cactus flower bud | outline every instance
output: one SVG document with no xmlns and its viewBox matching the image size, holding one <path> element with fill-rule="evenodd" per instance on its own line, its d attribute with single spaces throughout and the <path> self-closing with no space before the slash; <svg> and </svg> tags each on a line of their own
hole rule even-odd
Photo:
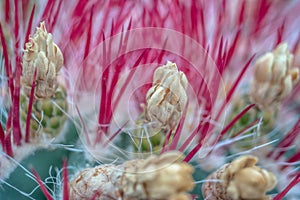
<svg viewBox="0 0 300 200">
<path fill-rule="evenodd" d="M 224 200 L 263 200 L 272 199 L 266 195 L 266 192 L 272 190 L 275 186 L 277 182 L 274 174 L 266 170 L 259 167 L 255 166 L 258 160 L 256 157 L 250 156 L 243 156 L 238 158 L 229 164 L 226 164 L 219 169 L 215 172 L 210 175 L 207 179 L 208 181 L 211 179 L 216 180 L 220 180 L 220 182 L 207 182 L 203 185 L 202 189 L 204 197 L 209 200 L 213 200 L 217 199 Z"/>
<path fill-rule="evenodd" d="M 56 77 L 58 72 L 61 68 L 63 64 L 63 56 L 60 50 L 57 45 L 53 42 L 51 34 L 47 32 L 44 22 L 41 22 L 40 27 L 37 28 L 36 32 L 33 36 L 29 38 L 29 42 L 26 43 L 26 48 L 24 52 L 22 65 L 23 71 L 22 77 L 23 89 L 26 95 L 30 96 L 31 89 L 34 81 L 34 71 L 37 70 L 36 82 L 35 93 L 34 97 L 37 99 L 41 99 L 48 98 L 54 95 L 57 87 L 57 83 Z"/>
<path fill-rule="evenodd" d="M 147 103 L 146 112 L 146 120 L 150 122 L 154 122 L 155 126 L 167 130 L 171 128 L 172 129 L 176 127 L 180 119 L 187 100 L 186 90 L 188 85 L 188 81 L 184 73 L 178 70 L 176 64 L 168 61 L 166 65 L 161 66 L 155 70 L 153 80 L 153 85 L 149 90 L 146 96 Z"/>
<path fill-rule="evenodd" d="M 283 42 L 283 44 L 278 45 L 274 51 L 267 53 L 258 59 L 254 67 L 254 79 L 252 85 L 251 84 L 250 98 L 252 102 L 257 104 L 261 110 L 270 110 L 275 107 L 287 97 L 292 91 L 294 85 L 298 82 L 299 78 L 299 68 L 292 68 L 293 59 L 293 55 L 289 52 L 287 44 Z"/>
</svg>

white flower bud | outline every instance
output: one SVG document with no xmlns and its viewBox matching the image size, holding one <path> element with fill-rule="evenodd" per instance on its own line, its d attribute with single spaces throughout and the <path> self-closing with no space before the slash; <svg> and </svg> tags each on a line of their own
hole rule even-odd
<svg viewBox="0 0 300 200">
<path fill-rule="evenodd" d="M 177 125 L 180 119 L 187 100 L 186 90 L 188 85 L 188 81 L 184 73 L 178 70 L 176 64 L 168 61 L 166 65 L 161 66 L 155 70 L 153 80 L 153 85 L 149 90 L 146 97 L 147 102 L 146 113 L 146 120 L 149 122 L 153 122 L 157 127 L 165 129 L 175 128 Z"/>
<path fill-rule="evenodd" d="M 288 47 L 286 43 L 282 43 L 271 53 L 267 53 L 257 60 L 254 67 L 254 79 L 252 85 L 251 84 L 250 98 L 252 102 L 257 104 L 262 110 L 270 110 L 275 107 L 287 97 L 292 91 L 294 85 L 298 82 L 299 78 L 299 68 L 292 68 L 293 59 L 293 55 L 288 51 Z"/>
<path fill-rule="evenodd" d="M 48 33 L 45 27 L 45 23 L 41 21 L 40 27 L 38 27 L 34 36 L 29 38 L 29 42 L 25 44 L 26 48 L 24 52 L 22 65 L 23 71 L 22 77 L 23 89 L 26 95 L 30 96 L 34 75 L 34 71 L 37 70 L 35 92 L 34 96 L 36 99 L 40 99 L 52 97 L 55 93 L 57 87 L 56 80 L 57 73 L 61 68 L 63 64 L 63 56 L 60 50 L 54 42 L 53 44 L 52 35 Z"/>
<path fill-rule="evenodd" d="M 211 200 L 217 199 L 224 200 L 244 200 L 248 199 L 255 200 L 264 200 L 271 199 L 271 197 L 267 196 L 265 192 L 272 190 L 275 186 L 277 182 L 276 178 L 273 173 L 259 167 L 255 166 L 258 160 L 256 157 L 250 156 L 243 156 L 238 158 L 229 164 L 223 166 L 207 178 L 208 182 L 205 183 L 202 188 L 203 194 L 206 199 Z M 209 182 L 209 180 L 216 180 L 220 180 L 220 182 Z"/>
</svg>

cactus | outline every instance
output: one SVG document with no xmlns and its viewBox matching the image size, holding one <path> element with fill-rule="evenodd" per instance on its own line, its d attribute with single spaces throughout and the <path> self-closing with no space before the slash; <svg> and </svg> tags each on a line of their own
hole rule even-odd
<svg viewBox="0 0 300 200">
<path fill-rule="evenodd" d="M 299 126 L 299 72 L 300 32 L 298 28 L 300 2 L 291 1 L 154 1 L 51 1 L 7 1 L 0 1 L 0 70 L 1 74 L 0 85 L 0 199 L 138 199 L 160 200 L 181 199 L 299 199 Z"/>
</svg>

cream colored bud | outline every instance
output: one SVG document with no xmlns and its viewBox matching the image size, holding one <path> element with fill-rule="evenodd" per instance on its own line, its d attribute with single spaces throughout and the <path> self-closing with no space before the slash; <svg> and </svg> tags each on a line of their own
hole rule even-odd
<svg viewBox="0 0 300 200">
<path fill-rule="evenodd" d="M 188 85 L 188 81 L 184 73 L 178 70 L 176 64 L 168 61 L 167 64 L 159 67 L 155 70 L 153 80 L 153 85 L 149 90 L 146 96 L 147 103 L 146 112 L 146 120 L 149 122 L 154 122 L 155 125 L 160 128 L 165 129 L 175 128 L 180 120 L 183 110 L 186 104 L 187 100 L 186 90 Z"/>
<path fill-rule="evenodd" d="M 272 77 L 272 66 L 274 58 L 273 54 L 271 53 L 266 53 L 265 55 L 258 59 L 255 65 L 254 72 L 254 74 L 256 81 L 263 82 L 267 82 L 271 81 Z"/>
<path fill-rule="evenodd" d="M 272 199 L 266 195 L 266 192 L 272 190 L 275 186 L 277 182 L 274 174 L 266 170 L 259 167 L 255 166 L 258 160 L 256 157 L 250 156 L 243 156 L 238 158 L 229 164 L 224 165 L 218 170 L 209 176 L 207 180 L 214 179 L 218 179 L 221 181 L 216 183 L 212 182 L 213 183 L 208 182 L 204 184 L 202 189 L 204 197 L 209 200 L 213 200 L 217 197 L 222 200 L 261 200 Z"/>
<path fill-rule="evenodd" d="M 70 183 L 70 193 L 71 199 L 89 199 L 96 193 L 100 194 L 97 199 L 120 199 L 129 200 L 133 199 L 140 200 L 144 199 L 153 200 L 187 200 L 192 198 L 185 192 L 192 190 L 194 186 L 194 181 L 192 177 L 193 167 L 187 163 L 183 162 L 183 155 L 178 152 L 169 152 L 159 156 L 152 156 L 144 160 L 136 160 L 128 161 L 123 164 L 118 166 L 110 165 L 105 165 L 92 168 L 86 169 L 79 173 Z"/>
<path fill-rule="evenodd" d="M 33 36 L 29 38 L 29 42 L 25 44 L 25 48 L 23 57 L 22 68 L 23 68 L 22 77 L 23 89 L 26 95 L 29 96 L 31 91 L 34 75 L 34 71 L 37 70 L 36 81 L 36 86 L 34 97 L 38 99 L 48 98 L 54 95 L 57 87 L 57 83 L 56 77 L 58 72 L 61 68 L 63 64 L 63 56 L 60 50 L 54 42 L 53 44 L 52 35 L 48 33 L 45 27 L 45 23 L 41 21 L 40 27 L 37 28 L 36 32 Z"/>
<path fill-rule="evenodd" d="M 283 43 L 278 45 L 274 51 L 267 53 L 257 60 L 254 66 L 254 79 L 251 86 L 250 97 L 251 101 L 259 106 L 263 110 L 270 110 L 274 108 L 288 96 L 292 91 L 293 87 L 299 80 L 299 68 L 292 68 L 293 59 L 293 55 L 289 52 L 287 43 Z"/>
<path fill-rule="evenodd" d="M 97 193 L 99 193 L 99 200 L 112 199 L 117 199 L 115 193 L 115 189 L 118 187 L 116 181 L 118 181 L 116 177 L 122 173 L 116 170 L 114 165 L 103 165 L 92 168 L 88 168 L 81 171 L 74 179 L 70 181 L 69 186 L 70 184 L 70 199 L 75 200 L 89 200 Z"/>
</svg>

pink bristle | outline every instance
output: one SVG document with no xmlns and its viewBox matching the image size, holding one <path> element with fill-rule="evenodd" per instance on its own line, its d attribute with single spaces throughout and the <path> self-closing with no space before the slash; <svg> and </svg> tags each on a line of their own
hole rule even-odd
<svg viewBox="0 0 300 200">
<path fill-rule="evenodd" d="M 0 140 L 3 150 L 5 146 L 5 135 L 4 130 L 1 123 L 0 124 Z"/>
<path fill-rule="evenodd" d="M 26 33 L 25 37 L 25 41 L 26 43 L 29 39 L 29 36 L 32 28 L 32 24 L 35 10 L 35 6 L 36 8 L 35 4 L 34 4 L 31 12 L 28 24 Z M 25 47 L 25 42 L 24 44 L 24 49 Z"/>
<path fill-rule="evenodd" d="M 51 33 L 54 28 L 57 22 L 57 21 L 59 14 L 59 13 L 61 9 L 62 1 L 64 0 L 59 0 L 61 1 L 57 1 L 59 2 L 56 10 L 55 11 L 54 15 L 52 17 L 52 21 L 49 26 L 49 30 Z"/>
<path fill-rule="evenodd" d="M 179 142 L 180 136 L 181 136 L 184 123 L 186 116 L 187 109 L 187 105 L 186 105 L 183 113 L 178 125 L 174 134 L 174 136 L 171 142 L 171 144 L 169 148 L 169 150 L 176 150 L 177 148 L 177 146 Z"/>
<path fill-rule="evenodd" d="M 172 134 L 173 130 L 171 128 L 166 135 L 164 143 L 162 147 L 162 149 L 160 153 L 161 154 L 162 154 L 168 150 L 168 149 L 170 138 Z"/>
<path fill-rule="evenodd" d="M 300 117 L 296 122 L 293 127 L 284 137 L 276 147 L 276 149 L 284 149 L 292 144 L 295 140 L 299 133 L 300 127 Z M 267 156 L 267 157 L 271 157 L 275 159 L 276 160 L 278 160 L 281 156 L 285 154 L 286 150 L 277 150 L 270 152 Z"/>
<path fill-rule="evenodd" d="M 291 189 L 299 183 L 300 183 L 300 173 L 298 173 L 292 181 L 279 193 L 272 199 L 275 200 L 282 200 Z"/>
<path fill-rule="evenodd" d="M 93 5 L 90 12 L 90 16 L 88 25 L 88 29 L 87 34 L 86 43 L 84 51 L 84 59 L 86 59 L 88 55 L 89 51 L 90 53 L 90 48 L 92 36 L 92 32 L 93 16 L 94 7 Z"/>
<path fill-rule="evenodd" d="M 231 129 L 234 124 L 244 115 L 252 108 L 256 105 L 254 104 L 252 104 L 248 106 L 233 119 L 218 135 L 211 146 L 214 147 L 217 142 L 226 134 L 229 129 Z M 207 143 L 207 138 L 209 138 L 212 136 L 208 134 L 205 138 L 202 138 L 200 142 L 189 152 L 185 159 L 186 162 L 188 162 L 192 159 L 202 146 L 206 141 Z"/>
<path fill-rule="evenodd" d="M 118 135 L 119 135 L 120 132 L 121 134 L 122 129 L 125 127 L 128 122 L 127 122 L 122 126 L 114 133 L 113 134 L 104 144 L 103 146 L 105 147 L 106 146 L 111 142 L 112 142 L 114 138 Z"/>
<path fill-rule="evenodd" d="M 19 14 L 18 16 L 19 5 L 18 0 L 14 0 L 15 12 L 15 23 L 14 30 L 15 50 L 14 48 L 15 56 L 15 67 L 14 84 L 15 82 L 14 88 L 12 101 L 13 103 L 13 126 L 12 128 L 13 132 L 14 144 L 19 145 L 21 145 L 22 136 L 20 124 L 20 109 L 19 111 L 20 103 L 20 80 L 22 72 L 21 60 L 20 56 L 19 47 L 20 40 L 19 35 Z"/>
<path fill-rule="evenodd" d="M 221 107 L 217 115 L 216 119 L 218 120 L 222 113 L 224 109 L 231 99 L 238 85 L 241 81 L 241 80 L 245 74 L 245 73 L 250 65 L 250 64 L 254 58 L 256 56 L 254 55 L 253 55 L 244 66 L 239 74 L 237 78 L 234 82 L 227 95 L 226 94 L 226 98 Z"/>
<path fill-rule="evenodd" d="M 47 25 L 49 22 L 49 18 L 48 18 L 50 14 L 50 12 L 52 8 L 54 5 L 54 0 L 48 0 L 45 8 L 43 11 L 43 13 L 41 19 L 42 20 L 46 20 Z"/>
<path fill-rule="evenodd" d="M 255 104 L 251 104 L 249 105 L 245 108 L 230 122 L 218 135 L 213 145 L 213 146 L 223 137 L 225 133 L 233 127 L 235 123 L 243 117 L 249 110 L 255 106 Z"/>
<path fill-rule="evenodd" d="M 7 133 L 5 137 L 5 151 L 8 156 L 13 157 L 14 155 L 12 147 L 11 137 L 10 128 L 9 130 L 8 128 Z"/>
<path fill-rule="evenodd" d="M 4 1 L 5 7 L 5 20 L 8 24 L 10 20 L 10 8 L 11 4 L 10 6 L 10 0 L 6 0 Z"/>
<path fill-rule="evenodd" d="M 94 195 L 89 199 L 91 200 L 95 200 L 99 199 L 99 197 L 101 194 L 100 195 L 98 191 L 95 191 Z"/>
<path fill-rule="evenodd" d="M 283 42 L 283 39 L 285 27 L 285 20 L 284 20 L 281 26 L 277 31 L 277 40 L 275 44 L 276 46 Z"/>
<path fill-rule="evenodd" d="M 8 85 L 10 90 L 11 98 L 13 98 L 14 85 L 13 78 L 11 63 L 10 59 L 9 59 L 7 46 L 2 27 L 2 25 L 0 22 L 0 35 L 2 46 L 4 59 L 5 65 L 4 63 L 6 75 L 8 78 Z"/>
<path fill-rule="evenodd" d="M 259 1 L 259 2 L 256 7 L 255 11 L 257 11 L 256 15 L 254 20 L 256 20 L 256 23 L 254 23 L 254 32 L 256 35 L 261 28 L 262 26 L 262 24 L 270 9 L 271 3 L 266 1 Z"/>
<path fill-rule="evenodd" d="M 27 115 L 26 121 L 25 134 L 25 142 L 27 142 L 28 144 L 30 137 L 30 125 L 32 110 L 34 98 L 34 94 L 35 90 L 36 82 L 37 69 L 35 69 L 33 79 L 30 95 L 29 99 Z"/>
<path fill-rule="evenodd" d="M 86 6 L 88 6 L 88 4 L 86 2 L 82 1 L 77 1 L 77 3 L 73 12 L 71 18 L 76 18 L 82 16 Z"/>
<path fill-rule="evenodd" d="M 68 173 L 68 168 L 67 159 L 63 159 L 63 200 L 70 200 L 69 193 L 69 188 Z"/>
<path fill-rule="evenodd" d="M 35 179 L 38 183 L 38 184 L 40 187 L 42 191 L 45 196 L 46 199 L 49 200 L 54 200 L 49 192 L 45 186 L 43 182 L 37 172 L 33 169 L 32 168 L 32 172 L 35 178 Z"/>
<path fill-rule="evenodd" d="M 240 27 L 243 23 L 245 19 L 245 13 L 246 1 L 244 0 L 241 4 L 241 8 L 239 13 L 238 14 L 238 19 L 237 17 L 238 21 L 238 23 Z"/>
<path fill-rule="evenodd" d="M 297 150 L 299 151 L 295 153 L 285 161 L 289 164 L 285 165 L 284 165 L 280 168 L 282 171 L 288 167 L 290 163 L 291 163 L 295 162 L 300 161 L 300 150 Z"/>
<path fill-rule="evenodd" d="M 147 49 L 143 50 L 139 57 L 136 60 L 132 67 L 132 69 L 125 82 L 130 82 L 133 77 L 134 74 L 136 69 L 137 69 L 137 67 L 143 58 L 144 57 L 146 56 L 149 50 L 150 49 Z M 121 99 L 122 92 L 121 92 L 117 95 L 116 101 L 112 104 L 114 108 L 119 104 L 119 100 Z M 120 91 L 125 91 L 125 90 L 127 86 L 127 84 L 124 84 L 121 88 L 121 90 Z"/>
<path fill-rule="evenodd" d="M 5 134 L 6 132 L 4 139 L 5 143 L 4 146 L 4 150 L 6 153 L 7 154 L 12 157 L 14 154 L 13 150 L 12 149 L 12 143 L 11 132 L 12 128 L 11 130 L 12 122 L 12 108 L 10 108 L 8 115 L 7 121 L 6 123 L 6 127 Z"/>
<path fill-rule="evenodd" d="M 227 66 L 228 63 L 230 63 L 232 56 L 233 56 L 236 49 L 237 45 L 239 41 L 239 39 L 241 36 L 241 29 L 239 29 L 235 35 L 234 39 L 228 51 L 228 56 L 224 65 Z"/>
<path fill-rule="evenodd" d="M 199 131 L 201 127 L 201 123 L 199 123 L 198 127 L 192 132 L 182 145 L 179 149 L 179 151 L 183 152 L 192 141 L 195 137 L 196 136 L 199 134 Z"/>
<path fill-rule="evenodd" d="M 15 76 L 15 83 L 13 99 L 13 103 L 12 107 L 13 111 L 13 131 L 14 143 L 17 145 L 21 145 L 22 136 L 20 124 L 20 84 L 20 80 L 22 68 L 19 55 L 18 57 L 17 55 L 17 64 Z"/>
<path fill-rule="evenodd" d="M 185 162 L 189 162 L 197 153 L 202 146 L 203 144 L 203 140 L 197 144 L 186 156 L 184 160 Z"/>
</svg>

